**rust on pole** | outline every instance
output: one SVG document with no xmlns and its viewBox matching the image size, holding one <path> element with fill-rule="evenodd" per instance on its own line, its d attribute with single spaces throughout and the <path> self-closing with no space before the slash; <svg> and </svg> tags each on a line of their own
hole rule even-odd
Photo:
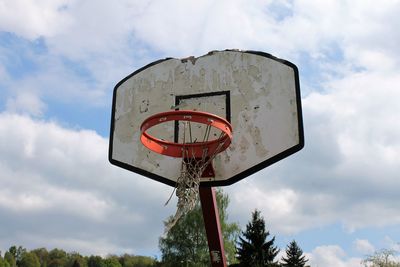
<svg viewBox="0 0 400 267">
<path fill-rule="evenodd" d="M 211 267 L 225 267 L 227 266 L 225 254 L 221 229 L 217 204 L 215 190 L 213 187 L 201 187 L 200 185 L 199 191 L 201 204 L 208 244 L 211 262 Z"/>
</svg>

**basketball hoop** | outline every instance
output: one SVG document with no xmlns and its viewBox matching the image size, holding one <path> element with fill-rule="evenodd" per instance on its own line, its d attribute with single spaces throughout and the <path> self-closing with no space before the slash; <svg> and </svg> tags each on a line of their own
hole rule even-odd
<svg viewBox="0 0 400 267">
<path fill-rule="evenodd" d="M 144 146 L 156 153 L 172 157 L 182 158 L 181 170 L 176 182 L 176 194 L 178 198 L 177 211 L 171 222 L 167 224 L 165 232 L 172 228 L 181 216 L 193 209 L 198 198 L 200 181 L 200 177 L 214 177 L 214 171 L 212 167 L 212 161 L 218 153 L 220 153 L 228 148 L 232 141 L 232 126 L 228 121 L 216 115 L 210 113 L 190 110 L 175 110 L 156 114 L 146 119 L 141 125 L 141 141 Z M 184 122 L 183 127 L 183 139 L 181 143 L 168 141 L 157 138 L 149 134 L 147 130 L 154 126 L 164 123 L 169 121 Z M 204 137 L 202 141 L 195 141 L 191 140 L 191 122 L 207 125 L 204 131 Z M 221 131 L 219 137 L 213 140 L 209 140 L 211 128 Z M 190 135 L 189 142 L 186 141 L 187 135 Z"/>
<path fill-rule="evenodd" d="M 301 101 L 299 71 L 295 65 L 288 61 L 260 51 L 227 50 L 213 51 L 201 56 L 182 59 L 170 57 L 152 62 L 136 70 L 118 82 L 114 88 L 113 95 L 108 157 L 111 164 L 173 187 L 173 191 L 167 204 L 176 191 L 178 206 L 174 217 L 170 218 L 165 226 L 167 232 L 181 216 L 201 202 L 212 267 L 226 267 L 218 210 L 213 187 L 231 185 L 301 150 L 304 146 L 304 134 Z M 246 86 L 238 86 L 237 73 L 246 81 Z M 167 75 L 173 74 L 178 70 L 180 75 Z M 236 136 L 233 140 L 232 128 Z"/>
<path fill-rule="evenodd" d="M 197 111 L 185 110 L 178 110 L 174 111 L 164 112 L 152 116 L 146 119 L 142 124 L 140 128 L 141 132 L 141 143 L 149 149 L 160 154 L 173 157 L 181 157 L 185 158 L 189 155 L 195 158 L 200 158 L 204 156 L 204 152 L 208 156 L 220 153 L 230 145 L 232 138 L 232 127 L 228 121 L 220 117 L 210 113 Z M 217 139 L 209 141 L 205 139 L 203 142 L 187 143 L 185 141 L 182 143 L 169 142 L 149 135 L 146 131 L 153 126 L 172 120 L 177 121 L 184 121 L 201 123 L 210 126 L 205 129 L 209 132 L 209 127 L 213 127 L 221 130 L 221 136 Z"/>
</svg>

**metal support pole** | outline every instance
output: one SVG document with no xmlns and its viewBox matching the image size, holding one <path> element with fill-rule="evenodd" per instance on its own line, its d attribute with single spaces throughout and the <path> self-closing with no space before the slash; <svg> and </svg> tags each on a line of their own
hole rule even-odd
<svg viewBox="0 0 400 267">
<path fill-rule="evenodd" d="M 223 244 L 223 240 L 222 235 L 216 198 L 215 189 L 211 187 L 200 187 L 199 191 L 202 210 L 204 220 L 208 243 L 211 262 L 211 267 L 225 267 L 227 266 Z"/>
</svg>

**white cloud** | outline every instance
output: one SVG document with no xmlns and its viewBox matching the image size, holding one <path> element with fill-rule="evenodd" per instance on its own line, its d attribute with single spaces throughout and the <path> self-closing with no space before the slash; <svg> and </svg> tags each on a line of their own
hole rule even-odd
<svg viewBox="0 0 400 267">
<path fill-rule="evenodd" d="M 68 17 L 65 14 L 64 9 L 70 1 L 66 0 L 37 0 L 33 1 L 25 0 L 16 0 L 14 1 L 0 0 L 0 30 L 11 32 L 15 32 L 16 34 L 29 39 L 35 39 L 41 36 L 50 36 L 56 34 L 58 31 L 62 30 L 69 21 Z"/>
<path fill-rule="evenodd" d="M 7 100 L 6 107 L 7 110 L 11 112 L 22 113 L 31 114 L 29 115 L 38 116 L 42 116 L 46 107 L 45 103 L 40 99 L 37 95 L 30 92 L 19 92 L 19 93 L 15 98 L 11 98 Z"/>
<path fill-rule="evenodd" d="M 164 56 L 178 57 L 204 54 L 210 50 L 232 48 L 263 50 L 299 62 L 301 53 L 310 55 L 317 70 L 323 79 L 332 72 L 341 73 L 351 67 L 355 67 L 386 71 L 395 67 L 399 62 L 399 54 L 395 44 L 400 40 L 400 34 L 397 34 L 398 22 L 396 14 L 399 8 L 394 1 L 382 1 L 378 8 L 372 1 L 313 1 L 309 0 L 287 1 L 262 1 L 248 2 L 242 0 L 213 2 L 209 1 L 196 2 L 178 1 L 142 1 L 138 2 L 120 1 L 111 5 L 106 1 L 19 1 L 3 2 L 5 13 L 14 15 L 3 16 L 2 29 L 22 35 L 28 38 L 42 36 L 49 51 L 41 58 L 47 58 L 48 67 L 40 69 L 41 75 L 24 79 L 45 96 L 50 95 L 54 97 L 61 95 L 68 100 L 82 97 L 89 102 L 105 103 L 109 91 L 119 79 L 143 65 Z M 59 56 L 71 60 L 71 64 L 75 65 L 87 72 L 86 80 L 64 66 L 65 62 L 52 59 Z M 12 19 L 27 14 L 23 19 Z M 20 88 L 12 86 L 12 90 Z"/>
<path fill-rule="evenodd" d="M 328 246 L 319 246 L 315 248 L 312 252 L 307 255 L 310 260 L 308 263 L 312 266 L 337 267 L 358 267 L 362 266 L 360 261 L 363 259 L 358 258 L 348 257 L 341 247 L 334 245 Z"/>
<path fill-rule="evenodd" d="M 112 208 L 114 209 L 118 208 L 103 200 L 99 196 L 95 196 L 93 193 L 56 187 L 46 184 L 38 186 L 39 185 L 32 184 L 30 190 L 26 189 L 16 192 L 15 190 L 11 191 L 8 189 L 0 189 L 0 206 L 4 209 L 11 211 L 16 214 L 22 215 L 25 214 L 42 214 L 48 211 L 52 211 L 61 210 L 65 213 L 77 218 L 82 217 L 94 221 L 102 222 L 106 219 Z M 22 177 L 20 176 L 14 176 L 15 179 Z M 5 172 L 3 175 L 5 176 L 10 174 Z M 2 171 L 6 170 L 3 166 Z"/>
<path fill-rule="evenodd" d="M 247 181 L 245 180 L 236 185 L 226 188 L 226 192 L 228 192 L 231 200 L 232 206 L 230 213 L 234 219 L 240 219 L 242 226 L 247 223 L 243 218 L 249 219 L 251 213 L 256 209 L 260 210 L 266 221 L 267 229 L 270 229 L 273 236 L 277 233 L 294 233 L 301 229 L 309 227 L 312 223 L 296 211 L 297 203 L 301 197 L 298 192 L 289 187 L 283 187 L 266 189 L 266 188 L 260 186 L 259 181 L 255 180 Z M 316 220 L 312 220 L 314 225 L 319 224 Z M 257 175 L 259 180 L 264 178 Z"/>
<path fill-rule="evenodd" d="M 11 244 L 17 243 L 29 247 L 49 245 L 59 247 L 76 245 L 89 253 L 105 253 L 106 249 L 139 252 L 152 256 L 157 247 L 158 237 L 163 231 L 163 220 L 173 213 L 173 205 L 164 208 L 164 202 L 169 196 L 171 188 L 111 166 L 107 160 L 108 141 L 92 131 L 67 129 L 54 123 L 37 120 L 24 116 L 0 112 L 0 139 L 8 141 L 0 143 L 0 215 L 2 223 L 0 247 L 5 248 Z M 89 246 L 96 242 L 102 236 L 101 246 Z M 35 238 L 24 238 L 34 234 Z"/>
<path fill-rule="evenodd" d="M 390 237 L 389 236 L 385 236 L 383 243 L 384 243 L 384 247 L 390 250 L 394 250 L 396 253 L 400 253 L 400 242 L 398 240 L 394 240 Z M 400 258 L 400 255 L 398 255 L 398 258 Z"/>
<path fill-rule="evenodd" d="M 354 242 L 354 246 L 357 251 L 365 255 L 373 253 L 375 250 L 374 246 L 367 240 L 365 239 L 356 239 Z"/>
<path fill-rule="evenodd" d="M 112 237 L 95 237 L 88 239 L 84 238 L 85 236 L 83 235 L 79 238 L 73 238 L 65 236 L 59 238 L 55 238 L 51 235 L 47 236 L 41 234 L 33 233 L 23 233 L 23 239 L 29 244 L 27 249 L 35 249 L 40 247 L 44 247 L 50 250 L 54 248 L 63 249 L 68 252 L 72 252 L 76 251 L 83 255 L 93 255 L 93 250 L 98 255 L 105 257 L 111 254 L 115 254 L 118 255 L 126 253 L 135 254 L 137 250 L 133 248 L 128 247 L 124 246 L 119 246 L 113 242 Z"/>
<path fill-rule="evenodd" d="M 115 82 L 127 73 L 117 75 L 111 80 L 107 79 L 107 81 L 94 79 L 89 70 L 78 62 L 71 62 L 67 63 L 63 58 L 49 54 L 33 54 L 25 58 L 16 58 L 24 63 L 26 60 L 28 65 L 33 65 L 34 71 L 15 77 L 6 71 L 5 75 L 9 76 L 2 84 L 6 101 L 5 109 L 10 112 L 15 112 L 23 114 L 29 114 L 38 117 L 45 117 L 47 111 L 57 110 L 60 106 L 73 104 L 78 106 L 81 110 L 102 107 L 110 103 L 110 95 Z M 29 46 L 23 46 L 24 53 L 31 54 Z M 22 73 L 27 71 L 21 66 Z M 15 60 L 12 58 L 4 61 Z M 5 65 L 9 64 L 6 61 Z"/>
<path fill-rule="evenodd" d="M 28 212 L 35 211 L 47 208 L 48 204 L 42 197 L 36 195 L 22 194 L 17 196 L 13 193 L 3 188 L 0 192 L 0 206 L 18 212 Z"/>
<path fill-rule="evenodd" d="M 25 94 L 36 95 L 36 100 L 43 99 L 49 102 L 54 100 L 63 103 L 70 103 L 78 100 L 92 106 L 108 104 L 111 90 L 117 81 L 127 75 L 134 70 L 133 66 L 136 59 L 141 56 L 147 55 L 145 48 L 134 47 L 131 18 L 132 12 L 136 10 L 138 4 L 133 4 L 129 1 L 116 3 L 111 5 L 106 1 L 70 1 L 66 0 L 54 1 L 31 1 L 17 0 L 17 1 L 0 1 L 0 31 L 9 32 L 28 40 L 14 41 L 18 49 L 19 55 L 12 49 L 0 49 L 0 61 L 6 66 L 0 69 L 0 77 L 10 77 L 4 85 L 10 96 L 8 102 L 9 110 L 19 110 L 26 100 Z M 6 73 L 15 68 L 16 61 L 24 75 L 19 74 L 14 77 L 13 73 Z M 30 113 L 43 113 L 43 107 L 36 106 Z M 33 70 L 24 74 L 26 65 Z M 34 51 L 39 42 L 44 47 Z"/>
<path fill-rule="evenodd" d="M 396 104 L 396 100 L 400 95 L 393 85 L 400 82 L 400 75 L 383 75 L 371 72 L 348 74 L 345 78 L 333 81 L 329 83 L 329 94 L 314 93 L 305 99 L 304 104 L 307 114 L 314 116 L 317 114 L 327 114 L 326 120 L 332 124 L 334 133 L 340 149 L 340 153 L 345 157 L 347 164 L 355 166 L 354 163 L 369 165 L 369 168 L 375 168 L 374 163 L 386 164 L 390 169 L 399 164 L 400 143 L 396 137 L 400 132 L 400 126 L 396 123 L 397 119 L 396 114 L 400 113 L 400 108 Z"/>
</svg>

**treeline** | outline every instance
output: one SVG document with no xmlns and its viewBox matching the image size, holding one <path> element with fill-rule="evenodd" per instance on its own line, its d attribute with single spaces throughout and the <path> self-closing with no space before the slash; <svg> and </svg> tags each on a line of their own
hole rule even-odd
<svg viewBox="0 0 400 267">
<path fill-rule="evenodd" d="M 83 256 L 76 252 L 66 252 L 61 249 L 53 249 L 49 251 L 45 248 L 40 248 L 29 251 L 22 247 L 11 246 L 3 255 L 0 251 L 0 267 L 151 267 L 160 266 L 156 259 L 151 257 L 125 254 L 119 256 L 115 255 L 110 255 L 106 257 L 96 256 Z"/>
</svg>

